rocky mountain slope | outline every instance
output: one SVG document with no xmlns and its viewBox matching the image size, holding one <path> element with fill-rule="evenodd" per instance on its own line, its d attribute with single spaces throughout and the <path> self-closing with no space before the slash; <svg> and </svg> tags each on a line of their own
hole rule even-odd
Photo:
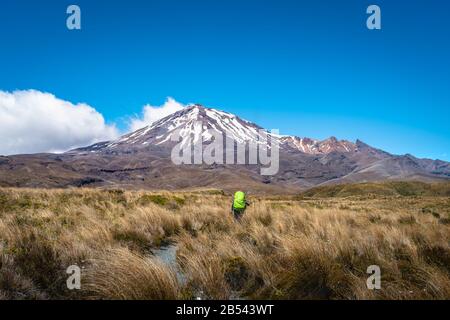
<svg viewBox="0 0 450 320">
<path fill-rule="evenodd" d="M 126 135 L 114 141 L 103 142 L 70 151 L 63 154 L 41 154 L 0 157 L 0 186 L 25 187 L 70 187 L 91 186 L 158 189 L 215 188 L 230 190 L 238 188 L 262 192 L 294 192 L 314 186 L 347 182 L 358 182 L 392 180 L 406 180 L 437 181 L 450 179 L 450 163 L 438 160 L 418 159 L 411 155 L 393 155 L 370 146 L 358 140 L 354 143 L 332 137 L 323 141 L 292 136 L 269 135 L 279 146 L 280 163 L 279 172 L 273 176 L 260 176 L 260 165 L 215 164 L 211 165 L 174 165 L 170 157 L 172 149 L 179 142 L 172 139 L 175 133 L 179 134 L 181 141 L 189 139 L 193 142 L 203 141 L 205 146 L 214 141 L 213 136 L 220 135 L 233 138 L 237 145 L 262 140 L 261 127 L 229 113 L 196 105 L 191 105 L 148 126 Z"/>
</svg>

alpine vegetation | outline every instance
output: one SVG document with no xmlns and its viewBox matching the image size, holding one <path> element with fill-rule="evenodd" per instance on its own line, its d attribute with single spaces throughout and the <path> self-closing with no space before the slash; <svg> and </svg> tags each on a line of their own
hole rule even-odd
<svg viewBox="0 0 450 320">
<path fill-rule="evenodd" d="M 449 184 L 391 183 L 322 187 L 294 196 L 249 196 L 249 206 L 238 221 L 229 210 L 233 197 L 218 190 L 192 190 L 188 192 L 154 192 L 88 189 L 57 190 L 31 189 L 0 189 L 0 299 L 324 299 L 450 299 L 450 225 Z"/>
</svg>

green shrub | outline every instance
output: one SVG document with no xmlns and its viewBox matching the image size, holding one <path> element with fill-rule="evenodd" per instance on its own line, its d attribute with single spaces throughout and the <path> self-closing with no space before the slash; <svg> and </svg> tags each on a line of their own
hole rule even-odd
<svg viewBox="0 0 450 320">
<path fill-rule="evenodd" d="M 168 203 L 169 199 L 168 198 L 161 195 L 144 195 L 140 198 L 139 198 L 138 202 L 140 205 L 145 206 L 151 203 L 158 204 L 156 205 L 164 206 Z"/>
</svg>

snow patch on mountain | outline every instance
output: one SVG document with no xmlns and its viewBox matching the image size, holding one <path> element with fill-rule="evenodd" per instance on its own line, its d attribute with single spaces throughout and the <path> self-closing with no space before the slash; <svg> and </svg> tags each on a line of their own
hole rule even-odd
<svg viewBox="0 0 450 320">
<path fill-rule="evenodd" d="M 271 133 L 262 134 L 263 128 L 249 121 L 240 118 L 233 114 L 194 104 L 188 106 L 153 123 L 121 137 L 117 140 L 98 144 L 89 147 L 76 150 L 71 152 L 93 152 L 129 150 L 135 148 L 143 148 L 150 145 L 165 147 L 170 147 L 182 139 L 184 145 L 190 141 L 194 143 L 201 142 L 207 143 L 213 140 L 214 135 L 221 135 L 225 138 L 232 139 L 238 143 L 267 143 L 267 137 L 279 144 L 281 148 L 294 150 L 313 155 L 330 153 L 334 151 L 341 152 L 354 152 L 357 148 L 356 144 L 344 140 L 340 141 L 333 137 L 322 141 L 308 138 L 301 138 L 294 136 L 287 136 Z M 172 141 L 175 133 L 180 139 L 176 142 Z"/>
<path fill-rule="evenodd" d="M 325 140 L 321 141 L 313 139 L 307 138 L 302 138 L 294 136 L 286 136 L 281 138 L 282 142 L 292 148 L 307 154 L 327 154 L 333 152 L 353 152 L 358 149 L 356 144 L 345 140 L 338 140 L 334 137 L 331 137 Z"/>
</svg>

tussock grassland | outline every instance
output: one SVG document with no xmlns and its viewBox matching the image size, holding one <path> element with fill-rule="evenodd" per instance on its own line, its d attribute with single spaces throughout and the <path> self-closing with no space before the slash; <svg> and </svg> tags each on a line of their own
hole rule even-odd
<svg viewBox="0 0 450 320">
<path fill-rule="evenodd" d="M 231 198 L 216 192 L 176 193 L 162 192 L 158 193 L 87 189 L 55 190 L 0 189 L 0 299 L 188 299 L 196 297 L 229 299 L 236 296 L 254 299 L 450 299 L 450 198 L 446 196 L 411 196 L 387 195 L 307 198 L 250 197 L 251 205 L 240 224 L 229 215 Z M 165 265 L 152 254 L 153 250 L 170 243 L 177 245 L 177 267 Z M 81 291 L 71 291 L 66 288 L 66 267 L 75 264 L 82 267 Z M 367 290 L 367 267 L 371 265 L 379 265 L 382 273 L 382 290 Z"/>
</svg>

